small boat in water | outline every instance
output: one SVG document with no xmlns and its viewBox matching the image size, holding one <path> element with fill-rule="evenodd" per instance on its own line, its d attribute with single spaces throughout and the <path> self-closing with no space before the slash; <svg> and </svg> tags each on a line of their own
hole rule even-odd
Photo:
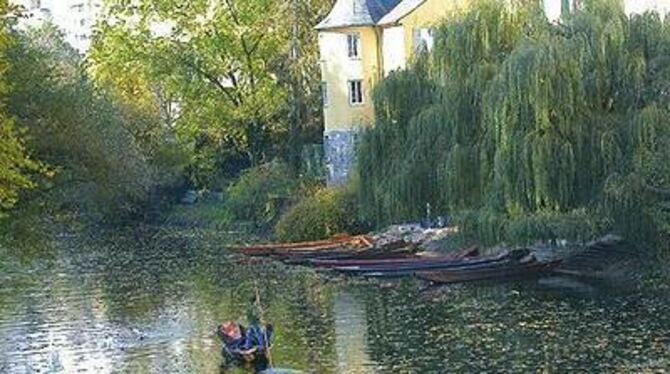
<svg viewBox="0 0 670 374">
<path fill-rule="evenodd" d="M 228 247 L 231 249 L 249 256 L 267 257 L 293 264 L 307 264 L 312 260 L 318 259 L 329 260 L 359 259 L 404 258 L 413 256 L 417 249 L 415 245 L 401 240 L 376 245 L 374 239 L 364 235 L 359 236 L 339 236 L 323 241 L 292 243 L 281 243 L 242 247 Z"/>
<path fill-rule="evenodd" d="M 442 261 L 457 261 L 478 256 L 479 252 L 478 247 L 470 247 L 452 254 L 436 256 L 421 256 L 417 255 L 405 256 L 393 256 L 393 253 L 385 252 L 385 256 L 378 258 L 362 258 L 358 257 L 354 258 L 336 259 L 322 259 L 320 258 L 309 260 L 310 265 L 320 268 L 331 268 L 350 267 L 357 266 L 361 267 L 374 266 L 391 265 L 398 266 L 408 264 L 413 264 L 430 263 Z"/>
<path fill-rule="evenodd" d="M 515 259 L 514 255 L 510 252 L 505 251 L 497 255 L 490 257 L 467 259 L 439 258 L 431 260 L 418 262 L 407 262 L 395 264 L 381 264 L 362 266 L 343 266 L 333 267 L 332 269 L 339 272 L 354 274 L 374 276 L 402 276 L 409 275 L 419 271 L 435 270 L 457 268 L 479 268 L 498 263 L 502 263 Z"/>
<path fill-rule="evenodd" d="M 272 345 L 273 335 L 273 326 L 269 324 L 263 327 L 255 325 L 246 327 L 233 321 L 228 321 L 217 327 L 217 335 L 222 341 L 222 354 L 225 360 L 226 365 L 242 366 L 252 368 L 257 372 L 267 369 L 269 362 L 269 352 Z"/>
<path fill-rule="evenodd" d="M 526 261 L 511 261 L 506 263 L 477 268 L 457 268 L 445 269 L 438 271 L 428 271 L 415 273 L 420 278 L 435 283 L 444 284 L 487 280 L 504 278 L 535 277 L 550 273 L 560 264 L 561 260 L 545 262 L 540 262 L 534 259 Z"/>
<path fill-rule="evenodd" d="M 328 251 L 357 250 L 369 249 L 374 247 L 374 240 L 366 235 L 354 236 L 343 235 L 337 236 L 327 240 L 289 243 L 274 243 L 250 246 L 234 246 L 228 248 L 250 256 L 288 255 L 295 254 L 304 254 L 327 253 Z"/>
<path fill-rule="evenodd" d="M 313 265 L 312 262 L 317 260 L 332 261 L 336 260 L 340 261 L 359 260 L 375 260 L 391 258 L 402 259 L 415 258 L 417 249 L 414 245 L 409 245 L 403 242 L 402 245 L 398 244 L 398 248 L 378 247 L 362 250 L 342 250 L 324 251 L 316 253 L 295 253 L 276 255 L 270 256 L 274 259 L 282 261 L 289 264 L 306 265 Z"/>
</svg>

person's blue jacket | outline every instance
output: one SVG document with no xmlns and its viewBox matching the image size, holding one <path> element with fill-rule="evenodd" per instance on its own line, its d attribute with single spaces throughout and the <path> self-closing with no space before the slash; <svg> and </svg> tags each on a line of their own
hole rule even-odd
<svg viewBox="0 0 670 374">
<path fill-rule="evenodd" d="M 271 325 L 265 328 L 263 328 L 257 325 L 251 325 L 248 329 L 241 326 L 242 333 L 242 337 L 233 341 L 227 343 L 228 348 L 235 351 L 247 351 L 255 347 L 259 351 L 263 351 L 271 345 L 273 331 Z"/>
</svg>

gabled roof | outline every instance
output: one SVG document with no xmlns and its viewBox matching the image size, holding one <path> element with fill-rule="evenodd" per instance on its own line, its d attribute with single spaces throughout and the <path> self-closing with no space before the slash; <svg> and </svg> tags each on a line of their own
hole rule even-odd
<svg viewBox="0 0 670 374">
<path fill-rule="evenodd" d="M 320 23 L 316 27 L 317 30 L 321 30 L 357 26 L 375 26 L 379 20 L 393 9 L 402 1 L 400 0 L 338 0 L 327 17 Z"/>
<path fill-rule="evenodd" d="M 408 15 L 424 3 L 427 0 L 403 0 L 402 2 L 381 18 L 378 22 L 378 26 L 386 26 L 398 23 L 400 20 Z"/>
</svg>

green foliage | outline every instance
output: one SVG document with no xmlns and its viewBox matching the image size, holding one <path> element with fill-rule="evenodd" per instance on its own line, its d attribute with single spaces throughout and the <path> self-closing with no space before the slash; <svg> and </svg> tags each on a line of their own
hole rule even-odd
<svg viewBox="0 0 670 374">
<path fill-rule="evenodd" d="M 302 200 L 281 218 L 276 227 L 276 235 L 280 240 L 289 242 L 327 239 L 337 234 L 346 233 L 353 234 L 365 231 L 365 227 L 359 219 L 358 202 L 355 193 L 347 188 L 324 188 Z"/>
<path fill-rule="evenodd" d="M 231 0 L 213 3 L 197 2 L 140 0 L 131 8 L 125 0 L 107 0 L 107 14 L 97 26 L 90 58 L 89 68 L 98 84 L 109 87 L 115 96 L 135 106 L 160 109 L 163 123 L 176 131 L 177 145 L 190 154 L 188 173 L 192 183 L 197 186 L 211 187 L 226 178 L 236 177 L 240 170 L 287 155 L 287 148 L 299 148 L 300 143 L 312 143 L 320 139 L 322 126 L 319 87 L 318 43 L 313 27 L 332 6 L 331 0 L 315 0 L 288 2 L 269 0 Z M 288 117 L 293 119 L 294 126 L 289 126 Z"/>
<path fill-rule="evenodd" d="M 135 213 L 139 203 L 144 202 L 155 185 L 174 181 L 176 173 L 157 166 L 154 150 L 143 149 L 139 134 L 132 131 L 137 122 L 144 120 L 124 110 L 110 97 L 92 85 L 83 68 L 81 58 L 64 40 L 59 31 L 51 24 L 16 34 L 17 41 L 7 53 L 10 64 L 7 76 L 11 91 L 7 99 L 7 110 L 26 131 L 26 144 L 35 158 L 48 165 L 55 174 L 54 179 L 42 181 L 40 190 L 33 196 L 48 204 L 48 209 L 86 214 L 94 219 Z"/>
<path fill-rule="evenodd" d="M 479 242 L 483 244 L 492 246 L 503 242 L 513 245 L 525 245 L 532 244 L 538 241 L 550 242 L 560 240 L 567 240 L 573 242 L 586 242 L 598 234 L 605 223 L 594 219 L 593 215 L 583 209 L 579 209 L 563 213 L 552 211 L 540 211 L 529 214 L 520 215 L 515 217 L 489 210 L 469 211 L 462 211 L 454 217 L 454 222 L 462 231 L 466 240 Z"/>
<path fill-rule="evenodd" d="M 17 130 L 14 122 L 6 111 L 5 104 L 7 97 L 11 92 L 11 88 L 5 78 L 10 67 L 7 58 L 7 51 L 11 46 L 13 39 L 10 33 L 8 17 L 11 11 L 7 1 L 0 1 L 0 8 L 0 216 L 5 211 L 14 206 L 18 201 L 20 191 L 34 187 L 34 183 L 27 174 L 39 170 L 40 165 L 28 157 L 23 140 Z"/>
<path fill-rule="evenodd" d="M 378 224 L 420 218 L 426 203 L 443 212 L 480 211 L 467 227 L 492 240 L 528 241 L 534 238 L 550 239 L 559 235 L 583 240 L 592 229 L 612 230 L 635 240 L 654 241 L 660 231 L 668 232 L 670 175 L 668 164 L 670 62 L 670 24 L 651 12 L 628 19 L 617 1 L 592 0 L 582 9 L 566 17 L 561 25 L 549 25 L 535 5 L 500 7 L 493 1 L 477 1 L 472 9 L 445 22 L 438 30 L 435 49 L 407 71 L 390 77 L 375 92 L 376 103 L 382 103 L 376 126 L 363 137 L 360 153 L 361 194 L 367 215 Z M 575 211 L 584 227 L 583 234 L 568 224 Z M 417 94 L 415 90 L 431 86 L 432 98 Z M 420 100 L 396 100 L 403 91 Z"/>
<path fill-rule="evenodd" d="M 4 114 L 0 114 L 0 215 L 5 210 L 12 208 L 18 201 L 20 191 L 24 189 L 29 189 L 34 187 L 34 183 L 26 173 L 38 170 L 39 165 L 27 157 L 24 146 L 13 127 L 12 121 L 6 118 Z"/>
<path fill-rule="evenodd" d="M 283 209 L 293 198 L 298 188 L 298 181 L 291 176 L 290 169 L 285 163 L 275 161 L 246 170 L 235 183 L 230 186 L 227 191 L 227 206 L 233 220 L 253 222 L 257 228 L 264 229 L 271 227 L 276 223 Z"/>
</svg>

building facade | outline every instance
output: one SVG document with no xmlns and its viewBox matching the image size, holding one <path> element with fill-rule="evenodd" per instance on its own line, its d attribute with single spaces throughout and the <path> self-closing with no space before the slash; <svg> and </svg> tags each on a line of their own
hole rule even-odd
<svg viewBox="0 0 670 374">
<path fill-rule="evenodd" d="M 353 161 L 353 157 L 358 129 L 373 122 L 374 116 L 371 94 L 371 89 L 382 76 L 383 70 L 380 29 L 375 24 L 398 4 L 400 0 L 341 0 L 336 2 L 331 12 L 317 27 L 319 34 L 319 44 L 321 56 L 322 86 L 325 125 L 324 142 L 326 164 L 328 171 L 328 183 L 339 184 L 347 180 Z"/>
<path fill-rule="evenodd" d="M 361 129 L 374 123 L 374 108 L 371 95 L 374 85 L 393 71 L 405 68 L 415 52 L 420 49 L 431 50 L 433 43 L 433 28 L 440 20 L 469 6 L 470 0 L 338 0 L 329 14 L 316 28 L 319 33 L 319 40 L 325 127 L 324 136 L 324 149 L 329 185 L 337 185 L 347 181 L 355 161 L 355 152 L 358 135 Z M 558 22 L 563 14 L 577 8 L 583 0 L 543 0 L 543 7 L 549 22 Z M 654 10 L 664 14 L 670 11 L 670 0 L 624 0 L 627 13 L 639 13 L 649 10 Z"/>
<path fill-rule="evenodd" d="M 374 108 L 371 95 L 375 84 L 393 71 L 405 68 L 417 49 L 422 48 L 431 49 L 433 42 L 432 26 L 451 13 L 466 6 L 469 0 L 338 0 L 330 13 L 317 27 L 320 45 L 325 128 L 324 137 L 324 149 L 329 185 L 337 185 L 347 181 L 355 160 L 355 151 L 360 130 L 374 122 Z"/>
</svg>

